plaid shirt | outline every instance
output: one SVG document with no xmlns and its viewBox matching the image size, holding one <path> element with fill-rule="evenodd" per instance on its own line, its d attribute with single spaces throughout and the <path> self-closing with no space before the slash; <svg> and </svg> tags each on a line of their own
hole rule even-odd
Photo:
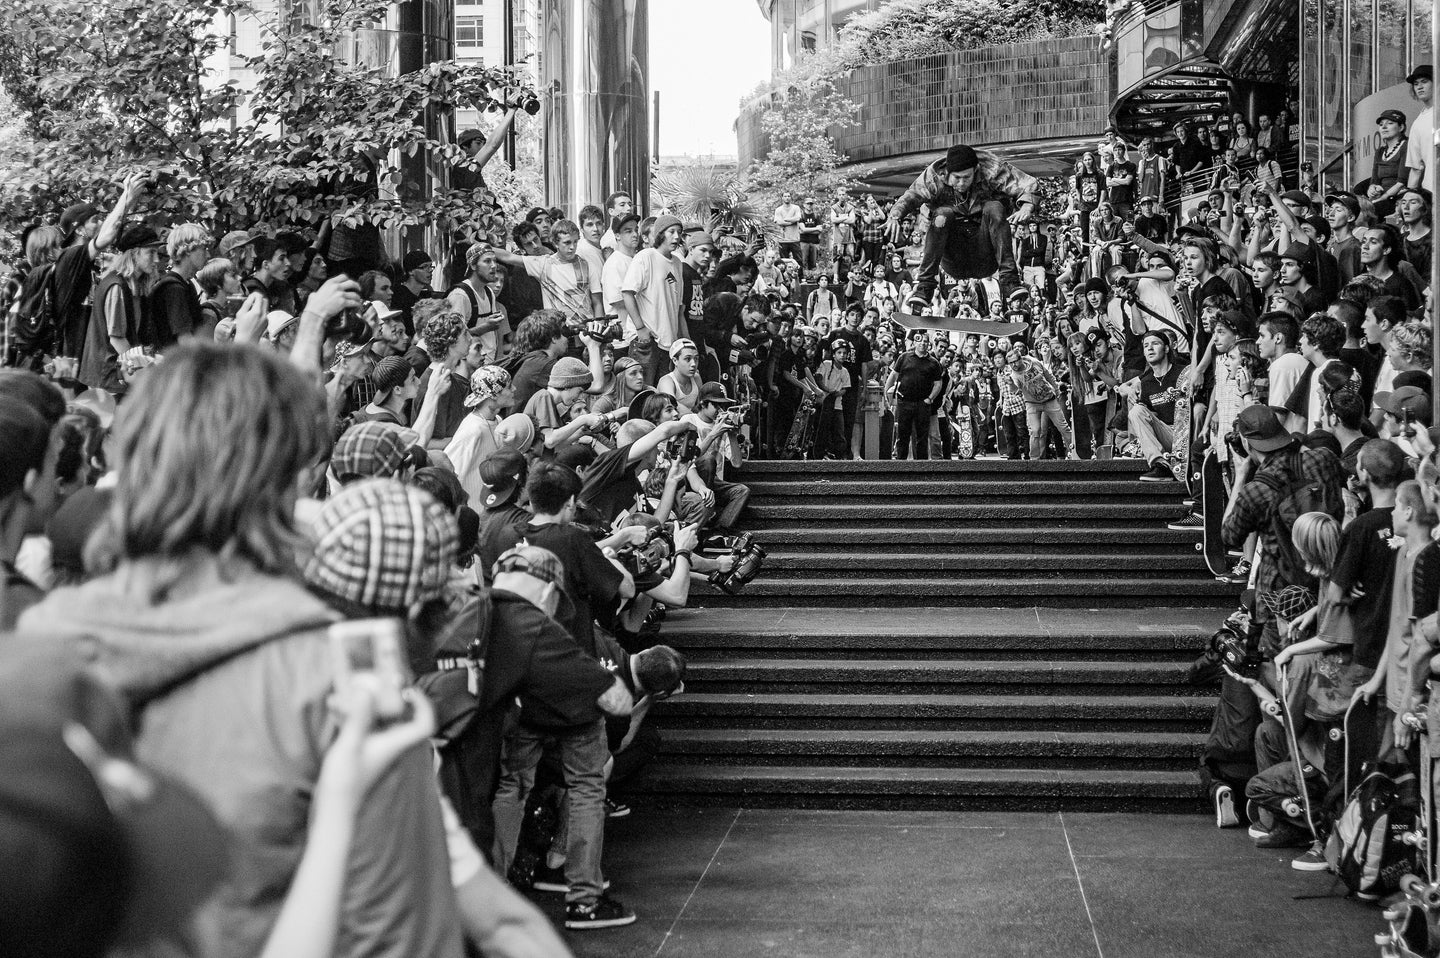
<svg viewBox="0 0 1440 958">
<path fill-rule="evenodd" d="M 1282 581 L 1279 566 L 1279 544 L 1271 532 L 1271 513 L 1281 499 L 1283 488 L 1289 485 L 1283 456 L 1280 460 L 1273 459 L 1261 467 L 1241 489 L 1231 509 L 1226 513 L 1222 527 L 1222 538 L 1227 547 L 1236 548 L 1241 546 L 1250 533 L 1259 533 L 1259 567 L 1255 581 L 1256 595 L 1274 591 L 1292 583 Z M 1339 459 L 1327 449 L 1305 449 L 1301 454 L 1301 472 L 1305 481 L 1319 483 L 1329 489 L 1336 490 L 1336 500 L 1346 481 L 1346 475 Z M 1281 480 L 1282 489 L 1278 490 L 1258 479 L 1262 475 L 1271 475 Z M 1268 621 L 1274 616 L 1257 604 L 1257 621 Z"/>
<path fill-rule="evenodd" d="M 1025 404 L 1019 388 L 1011 379 L 1009 367 L 997 375 L 996 380 L 998 385 L 1000 410 L 1003 415 L 1021 415 L 1025 413 Z"/>
<path fill-rule="evenodd" d="M 869 243 L 875 243 L 883 241 L 885 237 L 885 217 L 883 213 L 873 219 L 869 216 L 862 213 L 862 220 L 861 235 L 862 241 Z"/>
<path fill-rule="evenodd" d="M 962 212 L 969 212 L 991 199 L 1009 197 L 1017 201 L 1034 203 L 1034 192 L 1038 186 L 1038 179 L 1007 163 L 991 152 L 976 149 L 978 164 L 971 187 L 966 194 L 959 194 L 947 185 L 943 159 L 931 163 L 892 207 L 890 218 L 897 220 L 927 204 L 932 214 L 939 207 L 950 207 Z"/>
</svg>

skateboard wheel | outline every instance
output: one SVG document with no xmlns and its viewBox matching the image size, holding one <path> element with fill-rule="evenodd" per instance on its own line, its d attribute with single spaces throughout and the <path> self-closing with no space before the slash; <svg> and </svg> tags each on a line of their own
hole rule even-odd
<svg viewBox="0 0 1440 958">
<path fill-rule="evenodd" d="M 1302 809 L 1299 803 L 1294 799 L 1287 799 L 1282 802 L 1282 810 L 1286 816 L 1297 820 L 1301 815 Z"/>
<path fill-rule="evenodd" d="M 1344 733 L 1339 727 L 1329 729 L 1328 736 L 1331 741 L 1339 742 L 1344 737 Z"/>
<path fill-rule="evenodd" d="M 1203 552 L 1203 543 L 1197 542 L 1194 546 L 1195 552 Z"/>
</svg>

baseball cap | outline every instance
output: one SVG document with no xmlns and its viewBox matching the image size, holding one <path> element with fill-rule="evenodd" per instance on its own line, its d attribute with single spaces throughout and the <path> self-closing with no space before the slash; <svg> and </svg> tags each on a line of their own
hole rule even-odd
<svg viewBox="0 0 1440 958">
<path fill-rule="evenodd" d="M 121 233 L 115 245 L 118 252 L 124 252 L 134 249 L 160 245 L 162 241 L 158 233 L 153 229 L 142 224 L 126 227 Z"/>
<path fill-rule="evenodd" d="M 221 239 L 217 247 L 220 257 L 230 258 L 235 251 L 254 242 L 258 235 L 249 231 L 237 230 L 225 234 Z"/>
<path fill-rule="evenodd" d="M 698 353 L 698 348 L 692 339 L 685 338 L 679 338 L 674 340 L 668 349 L 668 355 L 672 361 L 677 358 L 681 351 L 687 348 L 696 350 Z"/>
<path fill-rule="evenodd" d="M 433 261 L 429 254 L 422 250 L 410 250 L 403 255 L 402 262 L 402 268 L 403 272 L 408 273 L 414 270 L 427 266 L 432 265 Z"/>
<path fill-rule="evenodd" d="M 1158 202 L 1158 197 L 1153 194 L 1146 194 L 1140 198 L 1138 202 L 1142 204 L 1149 202 Z"/>
<path fill-rule="evenodd" d="M 612 228 L 613 233 L 618 234 L 632 223 L 637 225 L 637 232 L 639 224 L 643 221 L 638 214 L 632 212 L 623 215 L 616 220 Z"/>
<path fill-rule="evenodd" d="M 1315 258 L 1315 249 L 1309 242 L 1292 242 L 1280 256 L 1284 259 L 1291 259 L 1302 265 L 1312 263 Z"/>
<path fill-rule="evenodd" d="M 1415 67 L 1411 73 L 1405 78 L 1407 83 L 1413 84 L 1420 79 L 1424 79 L 1433 80 L 1433 67 L 1429 64 L 1423 64 Z"/>
<path fill-rule="evenodd" d="M 507 449 L 490 455 L 480 464 L 478 471 L 483 484 L 481 494 L 483 506 L 488 510 L 510 503 L 519 491 L 522 476 L 525 472 L 525 458 L 518 452 Z"/>
<path fill-rule="evenodd" d="M 370 379 L 377 392 L 388 392 L 404 385 L 414 370 L 407 361 L 397 356 L 387 356 L 377 361 L 370 374 Z"/>
<path fill-rule="evenodd" d="M 69 206 L 62 212 L 59 222 L 59 227 L 67 236 L 71 234 L 82 225 L 101 212 L 92 204 L 82 202 Z"/>
<path fill-rule="evenodd" d="M 466 408 L 473 408 L 481 403 L 498 395 L 511 384 L 511 378 L 508 372 L 499 366 L 487 365 L 476 369 L 470 376 L 470 391 L 462 402 Z"/>
<path fill-rule="evenodd" d="M 377 300 L 370 303 L 376 312 L 375 323 L 383 323 L 402 315 L 402 311 L 392 307 L 380 301 Z"/>
<path fill-rule="evenodd" d="M 1291 190 L 1281 194 L 1280 199 L 1296 203 L 1308 207 L 1312 205 L 1312 199 L 1310 195 L 1300 190 Z"/>
<path fill-rule="evenodd" d="M 1398 419 L 1408 418 L 1413 421 L 1427 422 L 1431 415 L 1431 402 L 1425 391 L 1415 386 L 1402 386 L 1388 393 L 1382 393 L 1375 396 L 1375 405 Z"/>
<path fill-rule="evenodd" d="M 522 411 L 506 417 L 495 427 L 494 434 L 498 447 L 503 450 L 526 453 L 533 444 L 535 437 L 535 425 L 533 419 Z"/>
<path fill-rule="evenodd" d="M 343 433 L 333 450 L 331 465 L 336 476 L 343 482 L 351 479 L 394 476 L 399 472 L 406 458 L 408 445 L 401 427 L 393 423 L 377 421 L 367 421 L 352 426 Z"/>
<path fill-rule="evenodd" d="M 504 573 L 519 573 L 529 575 L 541 581 L 555 585 L 561 598 L 556 613 L 556 618 L 565 619 L 573 608 L 565 589 L 565 570 L 562 562 L 556 554 L 542 547 L 521 543 L 502 553 L 492 568 L 492 578 Z"/>
<path fill-rule="evenodd" d="M 1381 121 L 1388 120 L 1398 123 L 1403 126 L 1408 125 L 1408 120 L 1405 114 L 1401 111 L 1394 109 L 1388 109 L 1380 113 L 1377 118 L 1377 124 Z"/>
<path fill-rule="evenodd" d="M 1290 585 L 1278 590 L 1259 593 L 1260 604 L 1281 619 L 1293 620 L 1316 606 L 1316 598 L 1308 589 L 1298 585 Z"/>
<path fill-rule="evenodd" d="M 298 321 L 296 317 L 290 313 L 276 308 L 267 314 L 267 337 L 273 342 L 279 334 Z"/>
<path fill-rule="evenodd" d="M 1274 408 L 1261 404 L 1255 404 L 1242 409 L 1236 420 L 1236 429 L 1252 448 L 1262 452 L 1271 452 L 1285 448 L 1295 442 L 1295 438 L 1282 424 Z"/>
<path fill-rule="evenodd" d="M 313 547 L 302 572 L 306 583 L 331 595 L 377 612 L 404 615 L 413 606 L 441 595 L 458 551 L 459 531 L 456 519 L 427 491 L 389 478 L 375 478 L 349 485 L 324 503 L 312 525 Z"/>
<path fill-rule="evenodd" d="M 709 382 L 701 385 L 696 402 L 697 406 L 707 403 L 713 403 L 717 405 L 726 406 L 734 405 L 734 400 L 730 398 L 724 385 L 718 382 Z M 847 349 L 849 345 L 845 340 L 836 340 L 836 347 L 843 343 Z"/>
<path fill-rule="evenodd" d="M 1353 192 L 1345 191 L 1337 191 L 1325 195 L 1324 200 L 1325 204 L 1338 203 L 1344 206 L 1355 216 L 1359 216 L 1361 209 L 1359 201 Z"/>
</svg>

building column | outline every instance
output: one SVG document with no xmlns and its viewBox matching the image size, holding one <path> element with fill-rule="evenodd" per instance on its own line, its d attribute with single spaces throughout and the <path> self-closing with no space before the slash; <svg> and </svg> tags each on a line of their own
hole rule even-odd
<svg viewBox="0 0 1440 958">
<path fill-rule="evenodd" d="M 586 203 L 602 203 L 609 193 L 619 190 L 630 192 L 639 212 L 648 209 L 649 174 L 648 123 L 648 0 L 543 0 L 541 82 L 544 95 L 545 184 L 547 200 L 574 219 Z"/>
</svg>

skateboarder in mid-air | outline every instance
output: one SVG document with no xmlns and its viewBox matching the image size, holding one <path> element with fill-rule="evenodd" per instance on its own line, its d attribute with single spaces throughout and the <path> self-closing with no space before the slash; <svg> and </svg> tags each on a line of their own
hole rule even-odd
<svg viewBox="0 0 1440 958">
<path fill-rule="evenodd" d="M 904 306 L 904 311 L 919 314 L 931 303 L 941 267 L 955 279 L 982 278 L 997 273 L 1002 296 L 1006 300 L 1019 283 L 1010 225 L 1030 220 L 1035 206 L 1036 178 L 1022 172 L 988 152 L 957 143 L 948 150 L 945 158 L 930 164 L 892 207 L 886 225 L 892 242 L 900 241 L 903 219 L 924 204 L 929 207 L 930 223 L 926 232 L 916 288 Z M 1016 201 L 1016 210 L 1007 217 L 1005 197 Z"/>
</svg>

